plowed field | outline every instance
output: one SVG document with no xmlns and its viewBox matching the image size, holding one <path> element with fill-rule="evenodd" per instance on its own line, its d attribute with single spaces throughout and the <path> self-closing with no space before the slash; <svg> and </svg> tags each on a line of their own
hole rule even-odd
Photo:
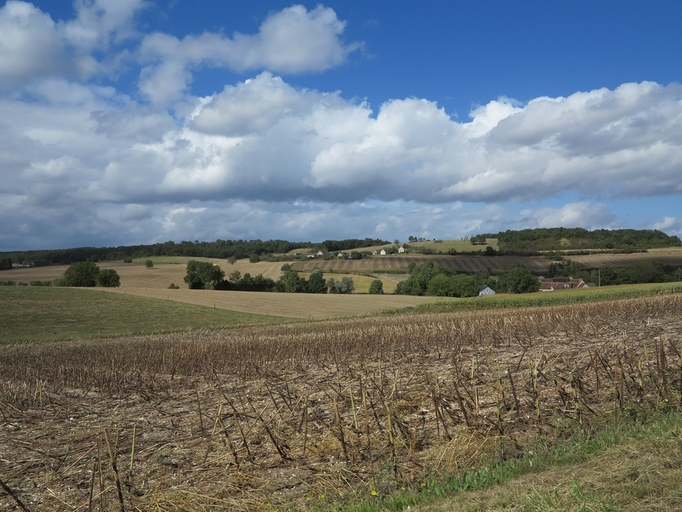
<svg viewBox="0 0 682 512">
<path fill-rule="evenodd" d="M 498 256 L 494 257 L 476 256 L 422 256 L 377 256 L 360 260 L 339 259 L 335 260 L 313 260 L 302 262 L 297 262 L 292 265 L 294 270 L 305 271 L 311 271 L 317 266 L 324 272 L 333 270 L 334 271 L 355 273 L 364 272 L 380 272 L 384 270 L 396 270 L 407 269 L 410 263 L 420 264 L 430 261 L 437 265 L 445 267 L 460 272 L 472 273 L 482 270 L 489 270 L 494 274 L 502 273 L 511 266 L 521 264 L 527 267 L 533 272 L 542 273 L 547 271 L 551 262 L 548 258 L 536 257 Z"/>
</svg>

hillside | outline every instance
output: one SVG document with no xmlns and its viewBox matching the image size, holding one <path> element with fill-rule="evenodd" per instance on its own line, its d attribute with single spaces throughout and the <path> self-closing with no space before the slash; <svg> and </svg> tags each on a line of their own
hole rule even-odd
<svg viewBox="0 0 682 512">
<path fill-rule="evenodd" d="M 527 253 L 545 251 L 590 250 L 600 250 L 635 251 L 655 248 L 682 247 L 682 241 L 676 236 L 671 236 L 659 230 L 636 230 L 632 229 L 610 230 L 603 229 L 591 231 L 581 228 L 539 228 L 535 229 L 526 229 L 517 231 L 509 230 L 495 234 L 478 235 L 478 238 L 496 238 L 501 252 Z"/>
</svg>

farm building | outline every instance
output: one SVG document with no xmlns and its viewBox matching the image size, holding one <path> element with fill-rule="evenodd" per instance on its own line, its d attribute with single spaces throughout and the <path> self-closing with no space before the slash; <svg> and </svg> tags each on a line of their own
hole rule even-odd
<svg viewBox="0 0 682 512">
<path fill-rule="evenodd" d="M 574 279 L 570 277 L 566 278 L 544 278 L 540 279 L 540 291 L 552 291 L 564 289 L 583 288 L 588 286 L 583 279 Z"/>
<path fill-rule="evenodd" d="M 489 287 L 490 286 L 484 285 L 486 286 L 481 286 L 478 291 L 478 296 L 494 295 L 496 292 Z"/>
</svg>

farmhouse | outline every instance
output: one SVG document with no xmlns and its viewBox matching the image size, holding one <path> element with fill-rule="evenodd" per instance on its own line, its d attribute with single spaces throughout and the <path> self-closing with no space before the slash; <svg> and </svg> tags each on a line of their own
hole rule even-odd
<svg viewBox="0 0 682 512">
<path fill-rule="evenodd" d="M 479 287 L 478 294 L 478 296 L 494 295 L 496 292 L 486 285 Z"/>
<path fill-rule="evenodd" d="M 405 249 L 404 246 L 402 246 L 398 248 L 398 253 L 403 254 L 401 253 L 405 253 Z"/>
<path fill-rule="evenodd" d="M 588 286 L 583 279 L 574 279 L 570 277 L 564 278 L 556 277 L 558 278 L 540 278 L 540 291 L 546 292 L 547 291 L 552 291 L 564 289 L 583 288 Z"/>
</svg>

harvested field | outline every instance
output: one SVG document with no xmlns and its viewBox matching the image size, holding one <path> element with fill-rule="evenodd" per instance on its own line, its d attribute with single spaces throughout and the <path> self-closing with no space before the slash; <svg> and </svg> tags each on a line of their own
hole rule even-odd
<svg viewBox="0 0 682 512">
<path fill-rule="evenodd" d="M 682 396 L 682 295 L 667 295 L 636 300 L 511 311 L 380 317 L 245 328 L 240 330 L 130 337 L 105 340 L 0 346 L 0 474 L 9 489 L 31 510 L 268 510 L 293 504 L 305 510 L 329 503 L 399 492 L 401 486 L 418 485 L 430 476 L 456 473 L 524 454 L 524 447 L 538 438 L 549 445 L 579 430 L 597 428 L 604 420 L 652 408 L 659 410 L 679 407 Z M 15 499 L 0 493 L 0 508 L 12 509 Z"/>
<path fill-rule="evenodd" d="M 545 258 L 537 257 L 499 256 L 494 257 L 478 256 L 428 256 L 395 255 L 391 256 L 376 256 L 359 260 L 340 259 L 336 260 L 313 260 L 302 262 L 293 262 L 292 269 L 300 271 L 311 271 L 317 266 L 324 272 L 333 271 L 353 273 L 368 272 L 376 273 L 385 270 L 406 270 L 410 263 L 421 264 L 431 260 L 434 264 L 460 272 L 473 273 L 482 270 L 489 270 L 494 274 L 500 274 L 512 266 L 521 264 L 527 267 L 533 272 L 540 273 L 547 272 L 551 261 Z"/>
<path fill-rule="evenodd" d="M 396 296 L 390 295 L 323 295 L 201 290 L 188 290 L 183 281 L 186 271 L 185 264 L 161 264 L 149 269 L 139 263 L 100 263 L 99 267 L 115 269 L 121 277 L 121 288 L 96 288 L 91 291 L 103 291 L 163 299 L 233 311 L 297 318 L 325 318 L 348 315 L 358 315 L 411 307 L 433 301 L 433 297 Z M 8 271 L 7 275 L 17 282 L 23 282 L 51 280 L 62 275 L 68 266 L 50 266 Z M 227 275 L 236 270 L 243 273 L 250 272 L 254 275 L 268 272 L 279 275 L 282 264 L 261 262 L 253 264 L 244 259 L 234 265 L 217 259 Z M 396 287 L 388 281 L 385 288 L 388 293 Z M 178 285 L 181 289 L 167 289 L 170 283 Z M 362 277 L 366 281 L 370 282 L 372 278 Z"/>
<path fill-rule="evenodd" d="M 682 266 L 682 251 L 676 248 L 669 249 L 652 249 L 645 253 L 615 254 L 603 254 L 581 255 L 567 256 L 568 259 L 581 263 L 588 269 L 597 268 L 604 266 L 624 267 L 630 264 L 640 261 L 652 261 L 664 265 L 674 267 L 678 267 Z"/>
<path fill-rule="evenodd" d="M 397 295 L 356 295 L 285 293 L 229 291 L 199 290 L 191 290 L 185 289 L 171 290 L 148 288 L 97 288 L 98 291 L 105 290 L 112 293 L 124 293 L 169 300 L 233 311 L 294 318 L 317 319 L 339 316 L 358 315 L 407 308 L 434 301 L 434 297 L 424 297 Z"/>
</svg>

